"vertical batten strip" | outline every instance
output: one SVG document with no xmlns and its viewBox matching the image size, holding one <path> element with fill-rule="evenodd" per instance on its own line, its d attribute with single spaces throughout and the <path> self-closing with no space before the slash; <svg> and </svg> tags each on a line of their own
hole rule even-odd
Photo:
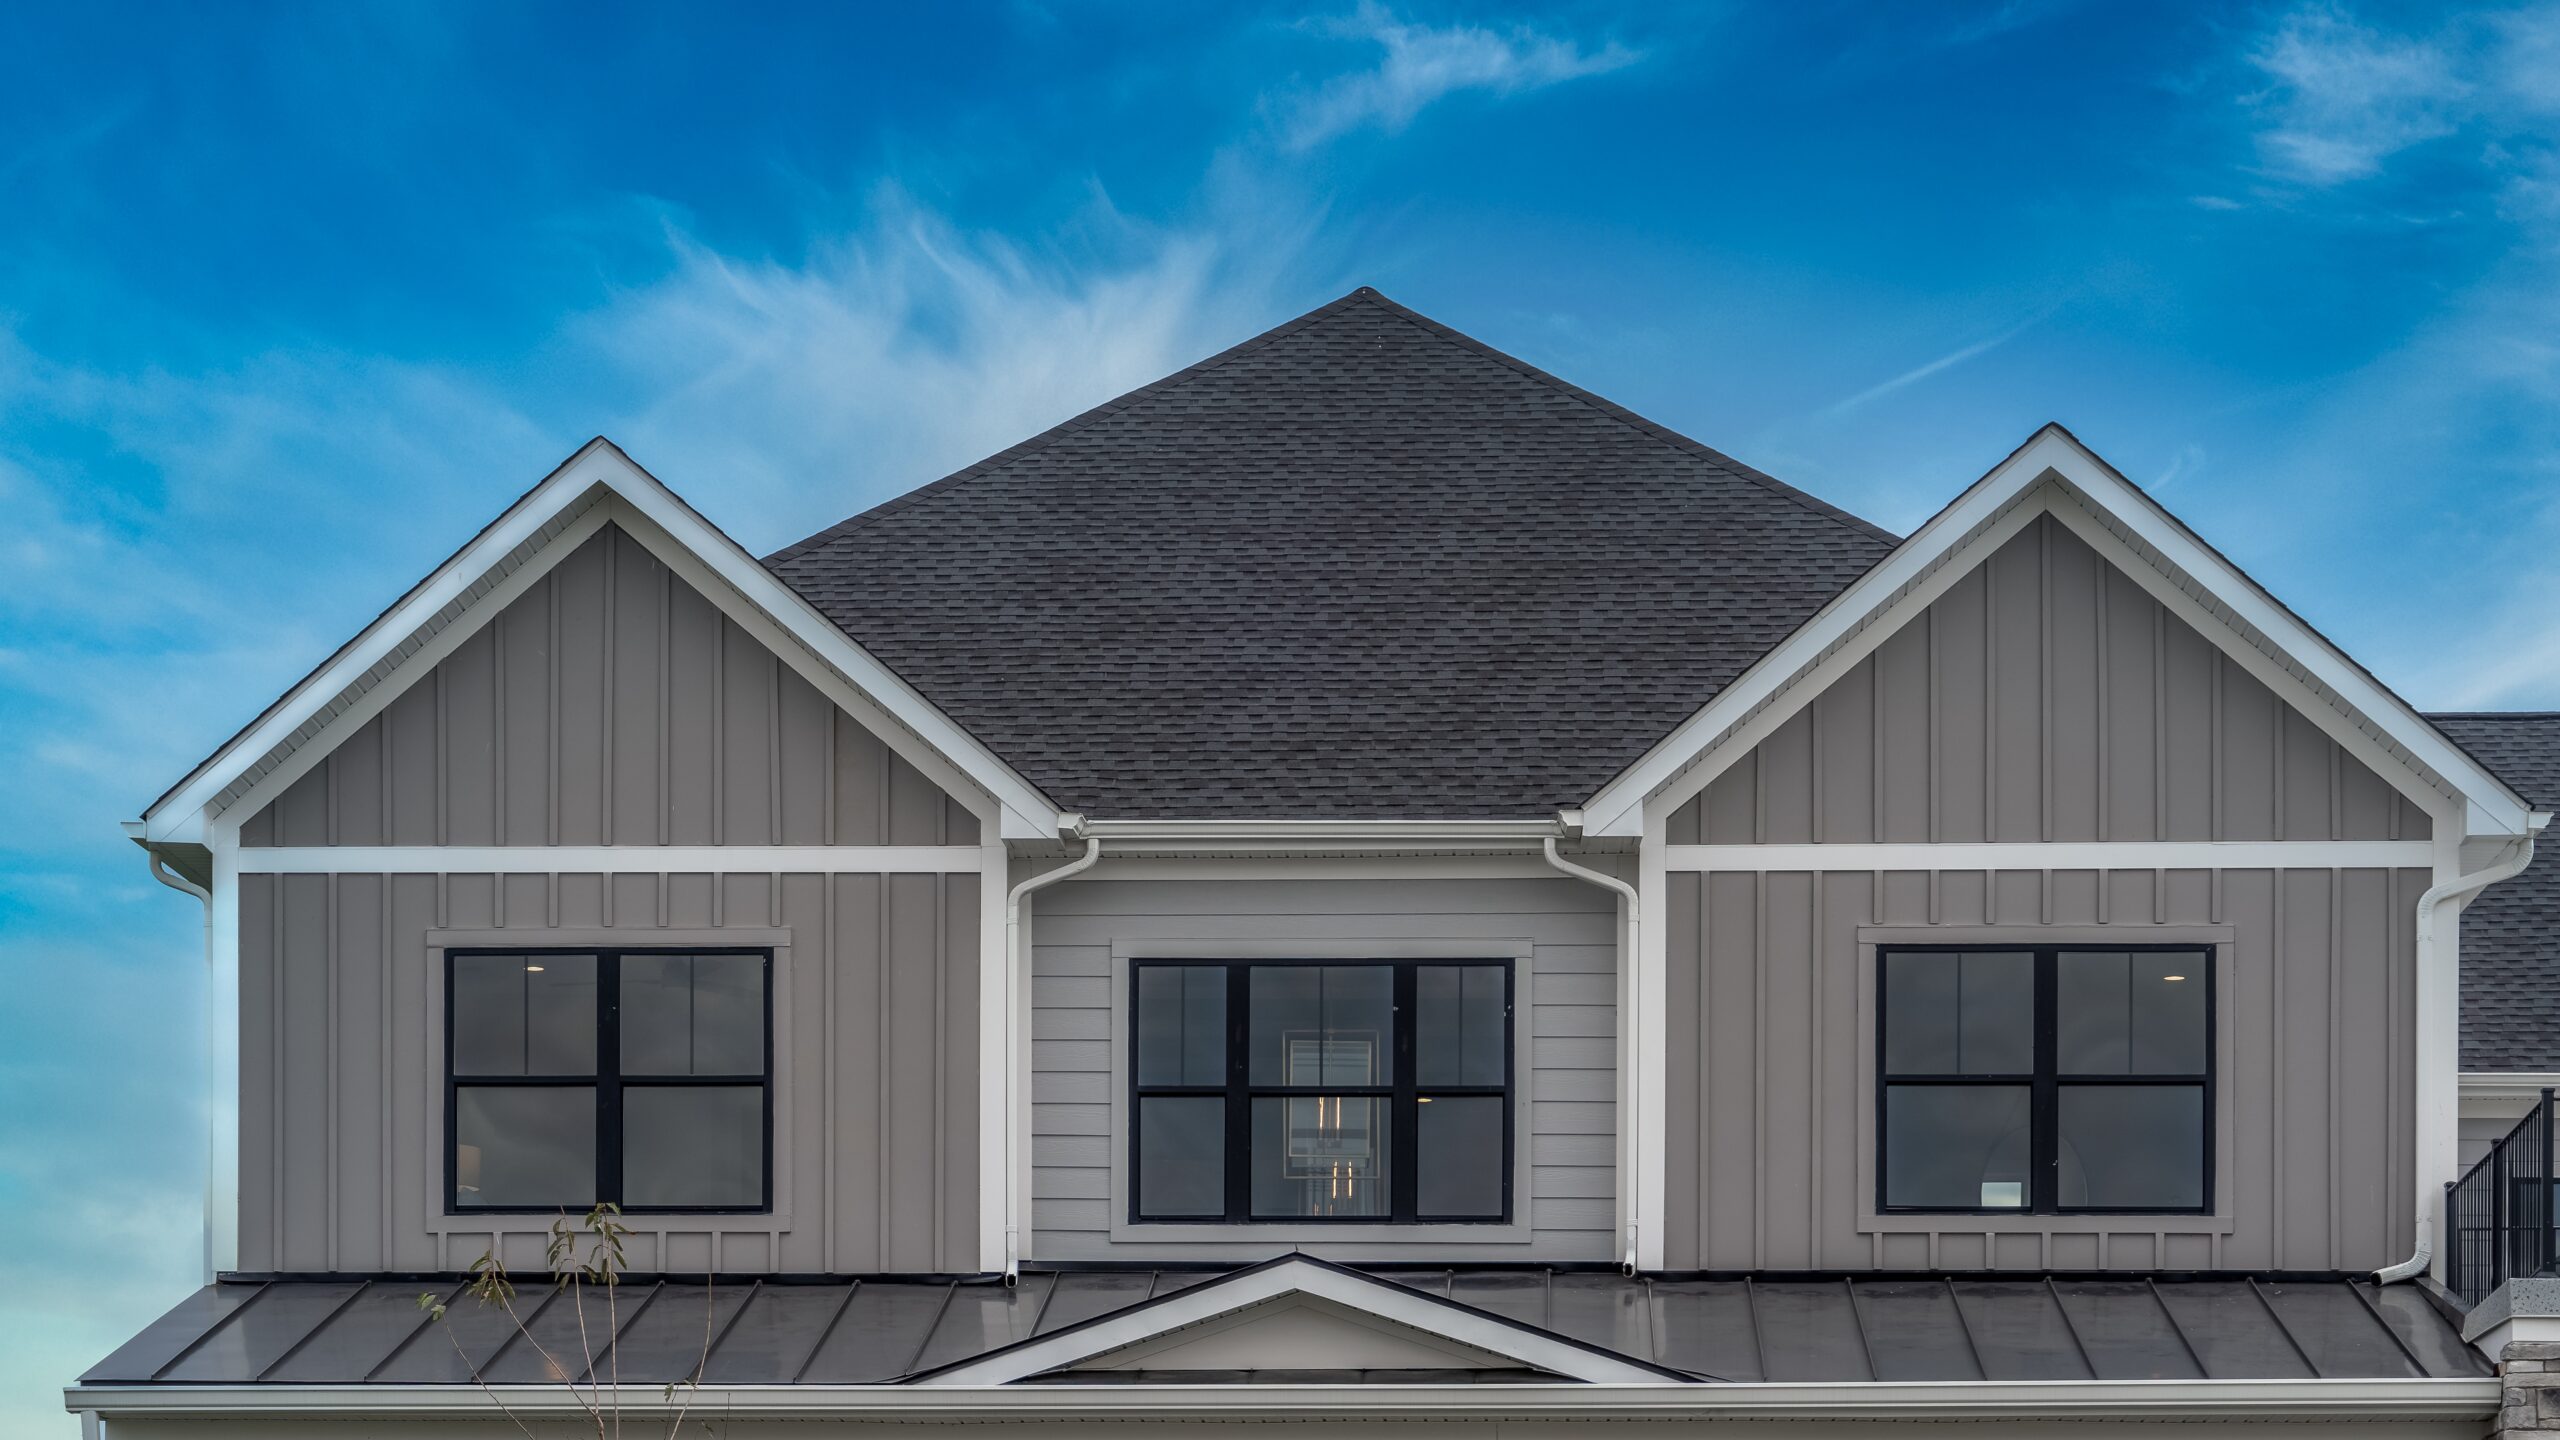
<svg viewBox="0 0 2560 1440">
<path fill-rule="evenodd" d="M 2168 716 L 2167 687 L 2168 612 L 2166 608 L 2153 601 L 2151 612 L 2153 616 L 2153 803 L 2152 840 L 2171 839 L 2168 811 Z"/>
<path fill-rule="evenodd" d="M 2054 763 L 2055 744 L 2052 539 L 2054 523 L 2048 516 L 2037 523 L 2038 609 L 2036 617 L 2039 670 L 2038 701 L 2039 839 L 2049 842 L 2055 838 Z M 2051 910 L 2049 895 L 2040 911 L 2049 924 Z"/>
<path fill-rule="evenodd" d="M 1753 980 L 1755 1096 L 1752 1108 L 1753 1148 L 1752 1269 L 1769 1267 L 1766 1236 L 1766 1219 L 1768 1206 L 1766 1117 L 1768 1088 L 1768 1012 L 1767 1001 L 1769 878 L 1766 873 L 1755 873 L 1751 880 L 1754 898 L 1754 948 L 1751 971 Z"/>
<path fill-rule="evenodd" d="M 324 1048 L 325 1094 L 323 1108 L 325 1131 L 322 1148 L 327 1174 L 324 1195 L 324 1253 L 329 1271 L 340 1269 L 340 1115 L 343 1078 L 340 1073 L 340 1016 L 337 953 L 340 930 L 340 875 L 327 875 L 324 894 L 323 1005 L 328 1031 Z M 334 803 L 330 823 L 334 830 Z"/>
<path fill-rule="evenodd" d="M 2328 1268 L 2341 1269 L 2340 1227 L 2342 1219 L 2340 1154 L 2343 1138 L 2338 1100 L 2341 1075 L 2339 1056 L 2342 1025 L 2342 1008 L 2339 995 L 2341 931 L 2344 917 L 2345 871 L 2333 868 L 2328 873 L 2328 930 L 2326 952 L 2327 986 L 2326 1087 L 2327 1141 Z"/>
<path fill-rule="evenodd" d="M 657 735 L 658 844 L 671 844 L 673 811 L 671 741 L 673 680 L 672 671 L 672 648 L 674 578 L 670 568 L 661 563 L 653 566 L 659 582 L 660 617 L 658 630 Z M 666 905 L 662 875 L 660 897 L 660 924 L 665 924 Z"/>
<path fill-rule="evenodd" d="M 545 577 L 546 621 L 548 629 L 548 652 L 545 665 L 547 742 L 546 749 L 546 782 L 545 844 L 559 845 L 562 802 L 562 717 L 561 588 L 559 571 Z M 610 709 L 610 698 L 606 697 L 604 708 Z"/>
</svg>

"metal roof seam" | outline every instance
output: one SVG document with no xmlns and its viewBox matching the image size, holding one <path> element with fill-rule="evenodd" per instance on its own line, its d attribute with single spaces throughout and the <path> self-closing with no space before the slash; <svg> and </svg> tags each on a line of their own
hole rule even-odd
<svg viewBox="0 0 2560 1440">
<path fill-rule="evenodd" d="M 303 1334 L 292 1342 L 272 1361 L 258 1372 L 255 1380 L 263 1382 L 296 1354 L 370 1288 L 368 1284 L 358 1283 L 347 1296 L 317 1319 Z"/>
<path fill-rule="evenodd" d="M 792 1371 L 792 1383 L 800 1383 L 837 1328 L 864 1284 L 863 1280 L 855 1279 L 849 1283 L 845 1293 L 797 1367 Z"/>
<path fill-rule="evenodd" d="M 220 1333 L 266 1296 L 272 1288 L 272 1282 L 262 1282 L 256 1294 L 226 1314 L 215 1324 L 184 1346 L 166 1362 L 152 1372 L 151 1380 L 158 1381 L 192 1355 L 216 1334 Z"/>
<path fill-rule="evenodd" d="M 1990 1378 L 1979 1347 L 1951 1278 L 1942 1278 L 1959 1333 L 1965 1341 L 1967 1351 L 1974 1365 L 1977 1379 L 1986 1381 Z"/>
<path fill-rule="evenodd" d="M 699 1368 L 706 1379 L 710 1361 L 718 1354 L 720 1345 L 724 1343 L 746 1312 L 754 1303 L 764 1288 L 764 1281 L 760 1278 L 750 1282 L 747 1296 L 721 1326 L 717 1335 L 706 1348 Z"/>
<path fill-rule="evenodd" d="M 933 1340 L 949 1313 L 959 1287 L 956 1281 L 948 1285 L 932 1322 L 923 1328 L 917 1348 L 904 1366 L 891 1377 L 891 1383 L 904 1383 L 921 1372 L 923 1358 L 930 1350 Z"/>
<path fill-rule="evenodd" d="M 2046 1276 L 2045 1283 L 2066 1335 L 2071 1339 L 2075 1351 L 2092 1379 L 2101 1379 L 2085 1343 L 2072 1319 L 2056 1283 L 2051 1276 Z"/>
<path fill-rule="evenodd" d="M 2410 1363 L 2416 1377 L 2425 1378 L 2431 1376 L 2428 1368 L 2384 1315 L 2371 1297 L 2365 1294 L 2362 1284 L 2350 1281 L 2347 1287 Z"/>
<path fill-rule="evenodd" d="M 2252 1293 L 2257 1297 L 2276 1327 L 2314 1378 L 2329 1378 L 2324 1370 L 2312 1357 L 2273 1304 L 2271 1298 L 2255 1278 L 2251 1277 L 2246 1282 Z"/>
<path fill-rule="evenodd" d="M 421 1317 L 418 1324 L 399 1340 L 373 1365 L 363 1373 L 363 1383 L 369 1383 L 413 1344 L 420 1335 L 437 1322 L 437 1317 L 433 1309 L 421 1305 Z M 441 1306 L 448 1305 L 461 1293 L 462 1285 L 456 1282 L 451 1289 L 445 1291 L 437 1303 Z"/>
<path fill-rule="evenodd" d="M 2171 1331 L 2178 1339 L 2202 1378 L 2214 1378 L 2202 1359 L 2201 1352 L 2195 1347 L 2166 1301 L 2154 1279 L 2145 1276 L 2145 1283 L 2155 1303 L 2159 1308 Z"/>
</svg>

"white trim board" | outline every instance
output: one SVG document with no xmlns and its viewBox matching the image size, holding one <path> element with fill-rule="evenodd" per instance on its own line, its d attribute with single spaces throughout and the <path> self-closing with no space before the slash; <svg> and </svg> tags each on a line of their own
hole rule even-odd
<svg viewBox="0 0 2560 1440">
<path fill-rule="evenodd" d="M 1600 1351 L 1483 1311 L 1432 1298 L 1407 1287 L 1302 1256 L 1289 1256 L 1193 1286 L 1174 1294 L 917 1377 L 912 1383 L 921 1389 L 1004 1385 L 1115 1353 L 1182 1329 L 1205 1325 L 1272 1302 L 1303 1296 L 1336 1304 L 1455 1345 L 1587 1383 L 1641 1384 L 1680 1379 L 1671 1372 Z"/>
<path fill-rule="evenodd" d="M 594 846 L 240 847 L 236 868 L 240 874 L 404 874 L 931 873 L 975 873 L 986 863 L 983 846 L 754 846 L 688 845 L 684 846 Z"/>
<path fill-rule="evenodd" d="M 1004 831 L 1025 838 L 1053 837 L 1058 810 L 1041 792 L 865 651 L 725 534 L 601 436 L 589 442 L 151 807 L 143 817 L 146 840 L 202 842 L 209 819 L 269 791 L 283 764 L 227 806 L 224 793 L 282 748 L 288 758 L 322 742 L 360 710 L 367 716 L 388 701 L 389 676 L 352 695 L 378 664 L 415 664 L 445 633 L 465 627 L 461 615 L 439 622 L 442 611 L 460 602 L 476 610 L 508 583 L 520 588 L 568 552 L 563 527 L 493 588 L 481 588 L 511 555 L 570 522 L 592 528 L 608 519 L 642 518 L 634 533 L 645 545 L 661 533 L 676 553 L 651 545 L 726 611 L 740 601 L 862 696 L 886 718 L 1001 804 Z M 705 574 L 723 583 L 703 588 Z"/>
<path fill-rule="evenodd" d="M 2279 691 L 2305 698 L 2302 712 L 2379 772 L 2457 799 L 2467 833 L 2506 836 L 2524 833 L 2532 811 L 2519 796 L 2435 730 L 2431 724 L 2059 426 L 2047 425 L 1584 804 L 1587 834 L 1639 835 L 1643 808 L 1677 806 L 1713 778 L 1710 755 L 1747 753 L 1764 708 L 1790 712 L 1818 693 L 1829 672 L 1855 663 L 1891 632 L 1879 622 L 1887 611 L 1923 606 L 1964 572 L 1952 560 L 2015 533 L 2037 514 L 2052 512 L 2084 536 L 2104 531 L 2115 549 L 2148 555 L 2133 573 L 2157 594 L 2174 587 L 2184 598 L 2184 610 L 2209 609 L 2217 623 L 2204 633 L 2235 639 L 2223 647 L 2256 673 L 2281 675 Z M 1799 688 L 1804 700 L 1785 705 L 1783 697 Z M 2183 582 L 2171 588 L 2164 566 Z"/>
<path fill-rule="evenodd" d="M 2065 842 L 1860 844 L 1671 844 L 1663 847 L 1668 871 L 1819 872 L 2296 869 L 2431 869 L 2438 853 L 2429 841 L 2279 841 L 2275 842 Z"/>
</svg>

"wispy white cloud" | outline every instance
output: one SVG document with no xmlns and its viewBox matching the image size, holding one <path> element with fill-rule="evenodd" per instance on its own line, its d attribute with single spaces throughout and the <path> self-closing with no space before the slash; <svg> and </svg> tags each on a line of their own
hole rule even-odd
<svg viewBox="0 0 2560 1440">
<path fill-rule="evenodd" d="M 1402 20 L 1374 0 L 1366 0 L 1354 14 L 1321 24 L 1325 33 L 1378 46 L 1384 52 L 1374 66 L 1338 75 L 1284 103 L 1283 142 L 1290 149 L 1305 150 L 1346 133 L 1368 127 L 1398 131 L 1430 104 L 1454 93 L 1477 91 L 1505 97 L 1633 65 L 1643 54 L 1611 38 L 1591 47 L 1569 37 L 1524 26 L 1501 28 L 1465 23 L 1435 26 Z"/>
<path fill-rule="evenodd" d="M 2436 40 L 2391 33 L 2363 23 L 2335 4 L 2312 3 L 2285 14 L 2247 56 L 2267 85 L 2249 99 L 2260 120 L 2258 146 L 2263 165 L 2283 178 L 2316 186 L 2329 186 L 2373 176 L 2389 157 L 2413 146 L 2454 133 L 2471 90 L 2454 55 Z"/>
<path fill-rule="evenodd" d="M 1821 412 L 1826 419 L 1839 417 L 1886 396 L 1967 362 L 2004 345 L 2049 318 L 2052 312 L 2048 310 L 1988 338 L 1961 346 L 1828 406 Z"/>
</svg>

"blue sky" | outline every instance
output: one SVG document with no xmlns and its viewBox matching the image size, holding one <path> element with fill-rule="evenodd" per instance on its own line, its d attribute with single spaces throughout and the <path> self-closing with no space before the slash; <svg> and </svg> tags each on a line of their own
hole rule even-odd
<svg viewBox="0 0 2560 1440">
<path fill-rule="evenodd" d="M 153 884 L 114 828 L 587 436 L 607 432 L 751 547 L 770 548 L 1364 283 L 1890 526 L 1907 530 L 2049 418 L 2063 421 L 2422 707 L 2560 706 L 2560 6 L 1909 4 L 1462 10 L 1350 2 L 1302 10 L 1185 6 L 19 6 L 0 16 L 0 766 L 18 818 L 0 837 L 0 1282 L 0 1430 L 69 1434 L 57 1386 L 194 1283 L 201 1170 L 201 964 L 194 904 Z"/>
</svg>

